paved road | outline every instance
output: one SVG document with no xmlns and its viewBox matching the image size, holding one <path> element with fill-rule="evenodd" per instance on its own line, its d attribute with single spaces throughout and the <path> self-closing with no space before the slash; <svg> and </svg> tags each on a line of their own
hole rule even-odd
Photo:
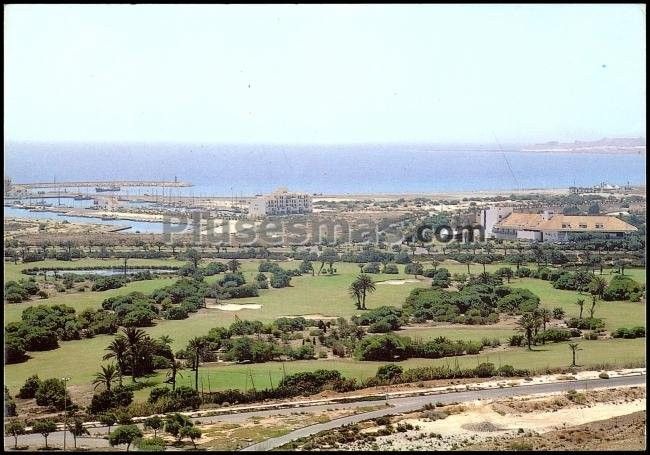
<svg viewBox="0 0 650 455">
<path fill-rule="evenodd" d="M 301 428 L 285 435 L 245 447 L 244 451 L 261 450 L 270 450 L 299 438 L 311 435 L 322 431 L 381 416 L 421 409 L 426 403 L 439 402 L 445 403 L 471 401 L 479 398 L 484 399 L 553 392 L 575 389 L 605 387 L 645 383 L 646 375 L 613 378 L 608 380 L 597 379 L 584 381 L 568 381 L 559 383 L 527 385 L 500 389 L 491 389 L 457 392 L 447 392 L 431 395 L 389 399 L 390 408 L 350 416 L 324 423 Z M 385 402 L 381 401 L 361 401 L 346 403 L 335 403 L 285 408 L 241 412 L 216 416 L 191 418 L 194 421 L 203 424 L 222 422 L 238 423 L 246 420 L 253 416 L 288 415 L 297 412 L 316 412 L 331 409 L 351 409 L 376 405 Z M 88 428 L 92 437 L 77 438 L 78 446 L 93 448 L 109 448 L 108 440 L 102 438 L 109 432 L 107 427 Z M 32 448 L 44 446 L 44 438 L 39 434 L 27 434 L 18 437 L 18 446 L 28 445 Z M 48 446 L 61 448 L 63 444 L 63 431 L 56 431 L 48 437 Z M 4 448 L 12 448 L 14 444 L 14 437 L 4 437 Z M 67 433 L 67 447 L 73 447 L 73 435 Z M 117 448 L 126 449 L 126 446 Z"/>
<path fill-rule="evenodd" d="M 388 400 L 394 407 L 346 417 L 298 429 L 285 435 L 254 444 L 242 449 L 242 451 L 268 451 L 300 438 L 309 436 L 324 431 L 382 416 L 409 412 L 421 409 L 425 404 L 440 402 L 444 403 L 473 401 L 479 399 L 491 399 L 533 394 L 560 392 L 572 389 L 581 390 L 585 388 L 590 389 L 594 388 L 644 384 L 646 380 L 645 374 L 639 376 L 621 377 L 609 379 L 597 379 L 578 381 L 573 381 L 506 388 L 447 393 L 438 395 L 420 396 Z"/>
</svg>

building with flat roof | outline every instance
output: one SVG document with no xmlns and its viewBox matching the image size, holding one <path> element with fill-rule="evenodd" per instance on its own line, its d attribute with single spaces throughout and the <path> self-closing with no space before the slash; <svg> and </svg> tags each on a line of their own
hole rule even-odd
<svg viewBox="0 0 650 455">
<path fill-rule="evenodd" d="M 568 241 L 571 234 L 586 233 L 602 233 L 611 238 L 619 238 L 636 231 L 637 228 L 614 216 L 598 216 L 564 215 L 546 211 L 542 213 L 517 213 L 502 207 L 496 208 L 495 207 L 482 210 L 481 218 L 486 237 L 490 238 L 514 240 L 518 239 L 538 241 Z"/>
<path fill-rule="evenodd" d="M 276 216 L 296 214 L 311 213 L 313 209 L 312 204 L 312 196 L 306 193 L 290 192 L 285 188 L 279 188 L 271 194 L 257 197 L 250 202 L 249 209 L 249 218 L 261 218 L 267 216 Z"/>
</svg>

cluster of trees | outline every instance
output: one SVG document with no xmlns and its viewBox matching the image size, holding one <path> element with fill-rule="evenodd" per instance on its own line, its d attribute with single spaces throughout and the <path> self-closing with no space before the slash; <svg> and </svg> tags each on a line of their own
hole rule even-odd
<svg viewBox="0 0 650 455">
<path fill-rule="evenodd" d="M 33 277 L 27 280 L 13 281 L 6 281 L 4 288 L 4 298 L 9 303 L 18 303 L 29 300 L 33 296 L 39 295 L 42 291 L 44 294 L 44 298 L 47 298 L 47 293 L 41 290 Z"/>
<path fill-rule="evenodd" d="M 422 288 L 414 289 L 407 298 L 403 307 L 403 312 L 415 322 L 435 321 L 444 322 L 452 322 L 468 324 L 488 324 L 498 322 L 499 312 L 517 314 L 534 309 L 539 305 L 539 298 L 527 289 L 523 289 L 470 282 L 459 291 L 450 292 L 439 288 Z"/>
<path fill-rule="evenodd" d="M 383 306 L 378 308 L 370 310 L 367 312 L 360 315 L 356 315 L 352 317 L 352 321 L 357 325 L 368 326 L 367 331 L 371 333 L 384 333 L 395 330 L 399 330 L 403 322 L 402 316 L 402 310 L 395 307 L 387 306 Z"/>
<path fill-rule="evenodd" d="M 58 348 L 58 340 L 80 339 L 81 326 L 73 308 L 66 305 L 37 305 L 26 309 L 22 312 L 21 321 L 9 323 L 5 327 L 5 363 L 16 363 L 26 360 L 26 351 L 44 351 Z"/>
<path fill-rule="evenodd" d="M 437 358 L 479 353 L 484 345 L 480 343 L 460 340 L 452 341 L 444 337 L 439 337 L 433 340 L 425 342 L 412 340 L 408 337 L 403 337 L 393 334 L 385 334 L 365 337 L 358 342 L 355 351 L 355 357 L 361 360 L 375 361 L 388 360 L 402 360 L 413 357 L 426 358 Z"/>
<path fill-rule="evenodd" d="M 53 378 L 42 380 L 36 375 L 31 375 L 25 382 L 21 388 L 17 396 L 22 399 L 35 399 L 37 405 L 47 407 L 53 410 L 60 411 L 66 409 L 69 411 L 77 408 L 72 401 L 69 394 L 66 389 L 64 381 L 57 378 Z"/>
<path fill-rule="evenodd" d="M 638 326 L 630 328 L 618 328 L 610 335 L 614 338 L 640 338 L 646 336 L 646 328 L 642 326 Z"/>
</svg>

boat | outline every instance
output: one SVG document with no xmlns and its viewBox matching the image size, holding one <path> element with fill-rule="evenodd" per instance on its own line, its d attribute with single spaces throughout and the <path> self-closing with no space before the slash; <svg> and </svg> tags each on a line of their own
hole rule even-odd
<svg viewBox="0 0 650 455">
<path fill-rule="evenodd" d="M 117 220 L 117 217 L 115 216 L 102 216 L 101 219 L 103 221 Z"/>
<path fill-rule="evenodd" d="M 78 195 L 73 198 L 75 200 L 88 200 L 92 199 L 91 197 L 82 195 Z"/>
<path fill-rule="evenodd" d="M 121 189 L 120 187 L 116 186 L 112 186 L 110 187 L 97 187 L 95 188 L 96 192 L 105 192 L 120 191 Z"/>
</svg>

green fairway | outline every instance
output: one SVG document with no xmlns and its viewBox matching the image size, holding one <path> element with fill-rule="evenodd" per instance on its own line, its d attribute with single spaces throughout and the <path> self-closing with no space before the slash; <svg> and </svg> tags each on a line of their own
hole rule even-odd
<svg viewBox="0 0 650 455">
<path fill-rule="evenodd" d="M 580 294 L 576 291 L 554 289 L 551 282 L 529 278 L 513 279 L 510 285 L 514 287 L 526 288 L 540 297 L 543 306 L 547 308 L 562 307 L 568 317 L 579 315 L 579 309 L 575 302 L 579 299 L 585 300 L 584 316 L 588 315 L 587 309 L 591 304 L 591 296 L 585 293 Z M 645 325 L 645 304 L 640 302 L 603 301 L 599 299 L 595 312 L 595 317 L 605 319 L 605 329 L 612 330 L 621 327 L 627 327 L 635 325 Z"/>
<path fill-rule="evenodd" d="M 397 334 L 401 336 L 407 336 L 413 339 L 429 340 L 438 337 L 443 336 L 453 340 L 461 340 L 480 341 L 486 337 L 490 339 L 498 338 L 502 344 L 506 344 L 509 337 L 516 333 L 514 329 L 481 326 L 472 326 L 474 327 L 463 326 L 460 328 L 438 327 L 416 328 L 408 328 L 395 332 Z"/>
<path fill-rule="evenodd" d="M 173 351 L 183 348 L 190 338 L 206 334 L 212 327 L 230 325 L 236 318 L 269 321 L 280 316 L 308 314 L 349 317 L 358 312 L 346 289 L 360 271 L 357 264 L 336 262 L 337 275 L 305 276 L 293 277 L 289 288 L 261 290 L 259 297 L 233 300 L 228 303 L 254 303 L 263 305 L 261 309 L 231 312 L 214 309 L 204 309 L 184 320 L 162 320 L 145 330 L 153 336 L 171 335 Z M 89 390 L 92 376 L 98 370 L 104 350 L 113 336 L 98 336 L 94 338 L 63 342 L 58 350 L 30 353 L 31 359 L 24 363 L 5 366 L 5 381 L 14 394 L 27 377 L 37 372 L 41 378 L 72 376 L 71 384 Z M 5 323 L 20 320 L 21 311 L 31 305 L 65 303 L 80 311 L 87 308 L 98 308 L 105 298 L 134 291 L 150 292 L 157 288 L 174 283 L 175 277 L 130 283 L 123 288 L 100 292 L 60 294 L 48 299 L 25 303 L 4 305 Z M 210 388 L 250 388 L 250 379 L 246 379 L 247 372 L 252 372 L 256 387 L 265 387 L 278 381 L 282 375 L 282 364 L 274 362 L 264 364 L 227 366 L 215 364 L 201 370 L 210 374 Z M 579 363 L 607 362 L 622 365 L 629 361 L 644 359 L 644 339 L 631 340 L 581 341 L 582 350 L 578 355 Z M 565 344 L 540 346 L 537 352 L 528 352 L 522 348 L 515 348 L 488 355 L 488 359 L 495 363 L 507 363 L 519 368 L 538 368 L 569 365 L 570 353 Z M 464 326 L 460 328 L 408 328 L 397 333 L 415 338 L 430 339 L 438 336 L 478 341 L 485 337 L 500 339 L 503 345 L 513 333 L 513 329 Z M 596 309 L 596 317 L 604 317 L 608 331 L 623 326 L 645 325 L 645 305 L 640 303 L 600 301 Z M 511 286 L 526 288 L 539 295 L 545 308 L 563 307 L 569 316 L 577 315 L 578 308 L 573 304 L 579 296 L 577 292 L 557 290 L 548 282 L 535 279 L 512 279 Z M 285 362 L 286 373 L 324 368 L 339 369 L 346 376 L 359 378 L 373 375 L 379 363 L 344 359 Z M 376 284 L 377 290 L 367 298 L 367 306 L 372 309 L 384 305 L 401 306 L 412 289 L 430 284 L 419 276 L 419 281 L 400 284 Z M 82 260 L 70 262 L 46 261 L 26 266 L 55 267 L 93 266 L 100 264 L 121 265 L 117 260 Z M 476 365 L 476 355 L 453 359 L 430 360 L 413 359 L 400 363 L 407 367 L 458 361 L 461 366 Z M 250 283 L 257 274 L 258 260 L 241 260 L 243 272 Z M 404 266 L 400 265 L 398 275 L 371 274 L 374 281 L 414 279 L 403 273 Z M 129 260 L 131 265 L 181 265 L 179 261 Z M 454 273 L 466 273 L 467 268 L 464 264 L 446 263 L 442 265 Z M 645 282 L 643 269 L 625 271 L 640 282 Z M 285 261 L 280 264 L 285 269 L 297 268 L 300 261 Z M 26 265 L 9 265 L 15 274 L 21 275 L 19 270 Z M 474 263 L 471 267 L 472 273 L 481 273 L 482 266 Z M 488 272 L 504 265 L 487 265 Z M 165 374 L 160 371 L 155 380 L 161 380 Z M 136 396 L 146 396 L 147 391 L 139 391 Z M 210 282 L 220 277 L 214 276 L 205 279 Z M 184 372 L 186 381 L 191 372 Z M 585 301 L 590 302 L 589 296 L 584 295 Z M 320 262 L 314 264 L 317 271 Z"/>
<path fill-rule="evenodd" d="M 283 376 L 283 368 L 287 374 L 318 369 L 338 369 L 345 377 L 365 378 L 374 375 L 378 367 L 388 362 L 363 362 L 350 359 L 282 362 L 244 365 L 229 365 L 211 364 L 201 367 L 200 372 L 207 392 L 209 376 L 211 390 L 250 387 L 250 373 L 257 388 L 269 387 L 272 381 L 275 386 Z M 78 349 L 76 342 L 63 342 L 57 353 L 58 362 L 43 359 L 47 352 L 33 353 L 33 359 L 25 363 L 7 366 L 5 370 L 5 383 L 15 394 L 27 377 L 37 371 L 41 378 L 58 377 L 65 375 L 71 376 L 70 384 L 90 391 L 90 382 L 100 363 L 104 348 L 111 340 L 111 336 L 99 336 L 86 341 L 86 349 Z M 404 368 L 447 364 L 453 367 L 456 363 L 463 368 L 476 366 L 479 362 L 493 362 L 496 366 L 507 364 L 520 368 L 539 369 L 570 366 L 571 354 L 566 342 L 535 347 L 533 352 L 523 348 L 510 348 L 477 355 L 438 359 L 410 359 L 398 363 Z M 614 339 L 594 341 L 581 340 L 577 360 L 579 365 L 592 365 L 606 363 L 617 366 L 624 366 L 632 362 L 642 362 L 645 358 L 645 339 Z M 179 384 L 193 383 L 193 371 L 183 371 L 184 378 L 180 379 Z M 165 372 L 161 371 L 149 379 L 161 383 L 165 377 Z M 148 388 L 137 392 L 136 396 L 144 398 L 148 395 Z"/>
</svg>

